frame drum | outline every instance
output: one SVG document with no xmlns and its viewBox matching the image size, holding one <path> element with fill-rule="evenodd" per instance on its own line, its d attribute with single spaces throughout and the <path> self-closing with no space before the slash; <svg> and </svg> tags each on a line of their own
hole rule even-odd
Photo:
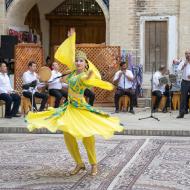
<svg viewBox="0 0 190 190">
<path fill-rule="evenodd" d="M 51 75 L 51 69 L 49 67 L 43 66 L 45 67 L 41 67 L 38 74 L 39 76 L 39 80 L 42 82 L 48 82 L 51 77 L 52 73 Z"/>
</svg>

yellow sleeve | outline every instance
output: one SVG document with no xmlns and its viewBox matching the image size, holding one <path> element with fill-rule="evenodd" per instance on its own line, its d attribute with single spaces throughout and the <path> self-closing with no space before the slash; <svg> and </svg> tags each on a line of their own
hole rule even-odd
<svg viewBox="0 0 190 190">
<path fill-rule="evenodd" d="M 76 37 L 76 33 L 72 33 L 74 34 L 72 35 L 65 40 L 59 47 L 54 56 L 56 60 L 57 60 L 61 63 L 65 65 L 72 71 L 76 69 L 75 64 L 75 47 Z"/>
<path fill-rule="evenodd" d="M 99 78 L 97 78 L 95 73 L 93 73 L 93 75 L 90 79 L 86 79 L 86 76 L 88 75 L 84 74 L 80 79 L 80 80 L 84 86 L 85 85 L 87 87 L 96 87 L 101 88 L 106 90 L 110 90 L 110 91 L 114 89 L 114 85 L 106 81 L 104 81 Z"/>
</svg>

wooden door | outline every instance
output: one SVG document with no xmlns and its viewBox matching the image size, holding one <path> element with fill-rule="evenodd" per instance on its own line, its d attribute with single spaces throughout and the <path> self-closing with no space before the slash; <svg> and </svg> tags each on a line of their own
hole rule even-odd
<svg viewBox="0 0 190 190">
<path fill-rule="evenodd" d="M 152 70 L 155 71 L 161 66 L 159 65 L 166 65 L 167 67 L 168 47 L 168 32 L 167 21 L 147 21 L 145 24 L 145 72 L 151 72 Z"/>
<path fill-rule="evenodd" d="M 50 20 L 50 47 L 51 57 L 53 57 L 54 51 L 54 47 L 61 44 L 67 37 L 67 32 L 69 28 L 74 27 L 76 28 L 76 42 L 77 44 L 86 43 L 93 43 L 100 44 L 105 42 L 106 32 L 106 28 L 105 21 L 104 17 L 89 17 L 91 16 L 85 17 L 81 17 L 77 16 L 79 17 L 65 17 L 55 19 L 55 18 Z"/>
</svg>

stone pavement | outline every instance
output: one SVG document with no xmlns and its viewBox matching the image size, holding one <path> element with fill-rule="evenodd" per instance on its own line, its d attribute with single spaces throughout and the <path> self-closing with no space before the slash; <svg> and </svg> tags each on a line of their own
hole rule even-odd
<svg viewBox="0 0 190 190">
<path fill-rule="evenodd" d="M 139 118 L 145 117 L 150 115 L 150 109 L 137 109 L 135 110 L 136 114 L 134 115 L 127 113 L 112 114 L 114 112 L 114 108 L 98 108 L 100 109 L 107 112 L 113 115 L 113 116 L 117 116 L 121 119 L 121 123 L 124 124 L 125 129 L 126 129 L 123 133 L 123 134 L 130 135 L 140 135 L 167 136 L 165 135 L 172 136 L 190 136 L 190 114 L 185 115 L 185 119 L 175 119 L 179 112 L 165 113 L 167 114 L 161 113 L 159 113 L 153 114 L 161 120 L 159 122 L 153 119 L 139 120 Z M 26 123 L 24 122 L 24 118 L 4 119 L 0 118 L 0 133 L 28 133 L 28 130 L 26 128 Z M 37 130 L 39 131 L 35 131 L 35 133 L 48 133 L 48 131 L 46 130 Z"/>
<path fill-rule="evenodd" d="M 73 190 L 77 190 L 81 189 L 86 190 L 143 190 L 190 190 L 190 138 L 186 137 L 181 138 L 173 137 L 166 138 L 162 137 L 146 137 L 116 136 L 110 140 L 106 141 L 98 137 L 97 140 L 97 155 L 99 167 L 99 173 L 95 178 L 89 175 L 90 168 L 84 148 L 80 142 L 80 148 L 87 168 L 87 172 L 83 172 L 75 176 L 67 177 L 67 171 L 74 167 L 73 161 L 67 151 L 63 139 L 62 135 L 43 135 L 13 134 L 0 134 L 0 190 Z"/>
</svg>

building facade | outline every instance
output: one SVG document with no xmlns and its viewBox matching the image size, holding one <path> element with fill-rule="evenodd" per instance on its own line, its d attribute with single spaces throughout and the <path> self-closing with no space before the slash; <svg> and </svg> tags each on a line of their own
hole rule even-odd
<svg viewBox="0 0 190 190">
<path fill-rule="evenodd" d="M 41 37 L 42 44 L 45 50 L 45 55 L 49 55 L 51 50 L 51 46 L 58 45 L 63 38 L 55 39 L 53 37 L 55 32 L 54 32 L 52 23 L 58 23 L 59 18 L 59 26 L 62 25 L 62 30 L 57 29 L 56 37 L 60 32 L 64 39 L 65 37 L 65 30 L 70 26 L 68 23 L 63 26 L 67 19 L 74 25 L 78 22 L 77 27 L 81 28 L 81 39 L 80 43 L 105 43 L 108 45 L 121 46 L 121 48 L 133 53 L 135 56 L 135 62 L 143 64 L 144 72 L 144 86 L 148 85 L 151 71 L 157 69 L 162 64 L 164 64 L 171 68 L 172 60 L 177 57 L 184 57 L 184 51 L 189 48 L 190 40 L 190 24 L 189 19 L 190 13 L 188 10 L 190 6 L 190 0 L 102 0 L 53 0 L 0 0 L 0 34 L 7 34 L 10 27 L 11 28 L 17 28 L 21 30 L 27 30 L 33 26 L 32 20 L 37 19 L 34 25 L 38 26 L 38 30 L 34 27 Z M 34 6 L 38 7 L 34 9 L 38 12 L 39 18 L 35 18 L 37 14 L 33 10 Z M 85 14 L 79 15 L 82 10 Z M 89 37 L 90 34 L 97 34 L 93 36 Z M 76 2 L 79 4 L 73 6 Z M 94 23 L 94 25 L 90 25 L 89 23 Z M 68 15 L 64 13 L 68 11 Z M 83 33 L 86 37 L 82 37 Z M 99 32 L 94 26 L 99 29 Z"/>
</svg>

